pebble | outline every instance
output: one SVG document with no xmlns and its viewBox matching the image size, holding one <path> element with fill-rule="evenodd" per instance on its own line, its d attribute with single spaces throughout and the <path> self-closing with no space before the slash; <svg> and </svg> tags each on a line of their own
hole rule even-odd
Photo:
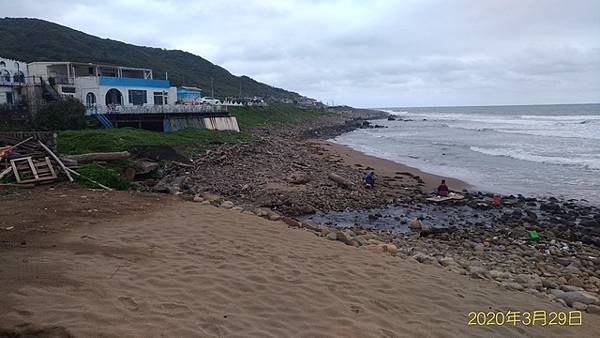
<svg viewBox="0 0 600 338">
<path fill-rule="evenodd" d="M 576 310 L 585 311 L 587 308 L 589 306 L 583 303 L 577 302 L 573 302 L 572 304 L 572 308 Z"/>
</svg>

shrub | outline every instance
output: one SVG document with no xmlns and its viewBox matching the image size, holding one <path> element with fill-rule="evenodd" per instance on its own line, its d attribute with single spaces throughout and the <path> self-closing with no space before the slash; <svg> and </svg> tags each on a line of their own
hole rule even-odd
<svg viewBox="0 0 600 338">
<path fill-rule="evenodd" d="M 85 107 L 79 100 L 72 98 L 66 98 L 68 99 L 50 102 L 40 108 L 35 116 L 35 124 L 38 129 L 43 130 L 72 130 L 83 129 L 87 126 L 85 114 Z"/>
</svg>

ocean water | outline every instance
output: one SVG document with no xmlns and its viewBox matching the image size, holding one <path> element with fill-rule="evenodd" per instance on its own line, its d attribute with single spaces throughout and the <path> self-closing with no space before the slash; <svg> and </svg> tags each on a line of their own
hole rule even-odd
<svg viewBox="0 0 600 338">
<path fill-rule="evenodd" d="M 460 179 L 470 184 L 477 190 L 509 194 L 519 193 L 530 196 L 553 196 L 563 198 L 585 199 L 594 204 L 600 204 L 600 104 L 578 104 L 574 105 L 545 105 L 393 108 L 380 109 L 396 115 L 397 121 L 377 120 L 372 122 L 389 127 L 384 129 L 361 129 L 336 137 L 333 142 L 347 145 L 365 153 L 412 166 L 433 174 Z"/>
</svg>

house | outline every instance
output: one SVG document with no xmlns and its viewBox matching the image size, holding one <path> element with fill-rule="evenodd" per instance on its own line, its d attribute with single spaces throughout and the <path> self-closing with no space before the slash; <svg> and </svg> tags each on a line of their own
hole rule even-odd
<svg viewBox="0 0 600 338">
<path fill-rule="evenodd" d="M 22 94 L 23 87 L 25 86 L 28 75 L 27 64 L 24 62 L 3 58 L 0 57 L 0 104 L 14 105 L 20 103 Z"/>
<path fill-rule="evenodd" d="M 228 113 L 226 107 L 219 105 L 200 105 L 178 104 L 178 89 L 170 84 L 168 80 L 154 79 L 152 69 L 77 62 L 34 62 L 28 64 L 29 75 L 42 80 L 42 87 L 49 87 L 56 92 L 56 96 L 78 98 L 86 107 L 86 114 L 96 117 L 101 124 L 107 128 L 118 127 L 134 127 L 168 132 L 186 128 L 202 128 L 239 131 L 236 118 Z M 181 87 L 180 92 L 191 98 L 202 95 L 200 89 L 192 87 Z"/>
<path fill-rule="evenodd" d="M 202 90 L 196 87 L 182 86 L 178 86 L 177 89 L 177 102 L 183 104 L 197 104 L 201 102 L 202 94 Z"/>
<path fill-rule="evenodd" d="M 39 77 L 46 81 L 63 97 L 73 97 L 82 101 L 88 109 L 88 114 L 117 112 L 124 109 L 123 107 L 150 107 L 174 104 L 177 99 L 176 87 L 172 87 L 168 80 L 153 79 L 153 73 L 151 69 L 87 63 L 71 62 L 32 62 L 28 66 L 29 75 Z"/>
</svg>

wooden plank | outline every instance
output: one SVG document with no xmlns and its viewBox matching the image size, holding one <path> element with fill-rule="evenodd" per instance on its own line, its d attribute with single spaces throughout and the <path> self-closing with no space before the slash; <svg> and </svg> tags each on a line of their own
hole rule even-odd
<svg viewBox="0 0 600 338">
<path fill-rule="evenodd" d="M 70 174 L 68 169 L 60 159 L 53 153 L 43 142 L 39 141 L 38 141 L 41 146 L 50 154 L 59 165 L 65 173 L 67 176 L 70 182 L 73 182 L 74 180 Z"/>
<path fill-rule="evenodd" d="M 1 179 L 6 175 L 13 171 L 13 168 L 11 167 L 9 167 L 4 170 L 5 171 L 0 172 L 0 179 Z"/>
<path fill-rule="evenodd" d="M 17 181 L 17 183 L 21 183 L 21 179 L 18 172 L 17 168 L 14 162 L 18 160 L 12 160 L 10 161 L 12 168 L 13 172 Z"/>
<path fill-rule="evenodd" d="M 39 177 L 36 170 L 35 166 L 30 156 L 29 158 L 28 156 L 27 161 L 28 162 L 33 175 L 36 179 L 39 179 Z"/>
</svg>

